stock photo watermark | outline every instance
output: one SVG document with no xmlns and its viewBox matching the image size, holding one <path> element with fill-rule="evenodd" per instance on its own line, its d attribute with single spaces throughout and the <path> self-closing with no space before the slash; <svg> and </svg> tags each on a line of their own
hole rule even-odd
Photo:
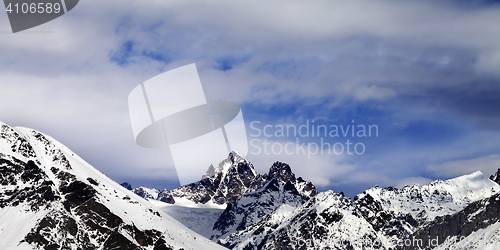
<svg viewBox="0 0 500 250">
<path fill-rule="evenodd" d="M 267 155 L 279 155 L 283 153 L 290 155 L 307 155 L 308 159 L 314 155 L 340 155 L 344 154 L 351 155 L 363 155 L 366 151 L 366 146 L 360 139 L 364 138 L 379 137 L 379 129 L 378 125 L 372 124 L 368 125 L 362 124 L 357 124 L 352 119 L 352 124 L 344 125 L 332 124 L 328 125 L 324 124 L 315 124 L 315 121 L 307 119 L 306 122 L 300 125 L 290 124 L 277 124 L 279 125 L 264 124 L 259 121 L 251 121 L 250 126 L 251 130 L 249 136 L 253 137 L 250 141 L 250 154 L 258 155 L 263 153 Z M 287 141 L 278 141 L 283 139 Z"/>
<path fill-rule="evenodd" d="M 438 235 L 434 238 L 429 237 L 424 239 L 415 237 L 409 238 L 385 238 L 385 239 L 365 237 L 351 241 L 345 241 L 344 244 L 352 247 L 354 245 L 359 246 L 363 246 L 368 247 L 372 249 L 378 249 L 384 247 L 393 248 L 400 247 L 398 248 L 405 247 L 428 248 L 434 248 L 438 246 L 440 241 Z M 331 240 L 335 236 L 325 236 L 315 240 L 309 239 L 305 240 L 299 239 L 292 239 L 291 245 L 295 248 L 301 248 L 306 247 L 311 248 L 316 246 L 315 242 L 327 242 Z M 463 236 L 459 238 L 455 237 L 450 237 L 448 236 L 444 242 L 457 243 L 465 239 L 465 237 Z"/>
</svg>

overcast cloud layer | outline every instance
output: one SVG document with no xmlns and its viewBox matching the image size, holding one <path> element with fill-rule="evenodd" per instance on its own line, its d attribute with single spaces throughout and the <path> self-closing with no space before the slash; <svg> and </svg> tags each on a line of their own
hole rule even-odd
<svg viewBox="0 0 500 250">
<path fill-rule="evenodd" d="M 53 21 L 23 32 L 12 34 L 5 11 L 0 16 L 0 120 L 10 125 L 34 128 L 50 135 L 63 143 L 114 180 L 158 188 L 175 188 L 178 183 L 169 150 L 141 148 L 134 143 L 127 107 L 127 96 L 134 87 L 157 74 L 191 63 L 196 62 L 207 99 L 233 101 L 241 105 L 249 136 L 257 132 L 250 127 L 251 121 L 261 121 L 260 125 L 304 125 L 307 121 L 327 125 L 378 125 L 380 136 L 368 138 L 327 138 L 330 143 L 352 141 L 365 143 L 366 151 L 363 155 L 351 155 L 251 154 L 247 155 L 261 174 L 276 160 L 289 162 L 296 174 L 314 182 L 320 190 L 331 189 L 353 195 L 372 185 L 393 186 L 425 182 L 438 178 L 449 178 L 479 170 L 490 176 L 500 165 L 500 5 L 493 1 L 327 1 L 306 2 L 300 1 L 179 1 L 83 0 L 69 13 Z M 248 137 L 281 144 L 296 142 L 296 137 L 269 137 Z M 320 138 L 301 138 L 303 142 L 320 143 Z"/>
</svg>

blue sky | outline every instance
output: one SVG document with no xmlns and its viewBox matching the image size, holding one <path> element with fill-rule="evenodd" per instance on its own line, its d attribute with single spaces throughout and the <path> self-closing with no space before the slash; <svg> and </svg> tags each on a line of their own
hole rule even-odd
<svg viewBox="0 0 500 250">
<path fill-rule="evenodd" d="M 216 1 L 209 3 L 197 1 L 89 1 L 80 2 L 71 12 L 51 22 L 17 34 L 11 34 L 6 14 L 0 14 L 0 90 L 0 120 L 10 125 L 34 128 L 53 136 L 116 181 L 160 188 L 175 188 L 178 184 L 169 150 L 139 148 L 134 142 L 127 110 L 127 95 L 135 86 L 160 73 L 191 63 L 196 63 L 207 99 L 233 101 L 241 105 L 248 133 L 252 133 L 250 122 L 259 120 L 262 125 L 303 125 L 307 120 L 326 125 L 375 124 L 379 129 L 379 136 L 368 138 L 327 138 L 332 143 L 349 140 L 363 143 L 367 150 L 361 155 L 264 155 L 247 155 L 259 172 L 264 173 L 275 160 L 288 162 L 296 174 L 314 182 L 320 190 L 332 189 L 352 196 L 373 185 L 394 186 L 417 183 L 422 184 L 438 178 L 446 179 L 480 170 L 490 176 L 500 165 L 500 5 L 495 1 L 365 1 L 354 2 L 319 1 L 306 3 L 298 1 Z M 298 138 L 257 137 L 284 145 Z M 319 143 L 320 138 L 300 138 L 302 142 Z"/>
</svg>

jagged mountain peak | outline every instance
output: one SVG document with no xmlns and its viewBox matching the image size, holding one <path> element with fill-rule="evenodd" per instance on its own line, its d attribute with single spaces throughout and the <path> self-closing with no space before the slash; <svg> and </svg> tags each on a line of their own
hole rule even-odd
<svg viewBox="0 0 500 250">
<path fill-rule="evenodd" d="M 173 204 L 178 200 L 182 200 L 183 204 L 190 201 L 196 203 L 225 205 L 236 200 L 246 193 L 252 192 L 265 186 L 269 189 L 279 189 L 282 183 L 286 191 L 295 192 L 306 197 L 311 197 L 317 194 L 316 188 L 311 182 L 307 182 L 301 178 L 296 178 L 290 167 L 287 163 L 277 161 L 271 167 L 268 173 L 261 175 L 256 172 L 251 162 L 236 151 L 228 153 L 228 157 L 220 162 L 217 167 L 209 166 L 208 170 L 202 177 L 200 181 L 193 183 L 171 190 L 164 190 L 157 195 L 157 199 Z M 137 194 L 146 198 L 146 193 L 138 190 Z"/>
<path fill-rule="evenodd" d="M 273 163 L 273 164 L 269 170 L 268 175 L 268 179 L 272 179 L 276 178 L 281 180 L 285 182 L 289 181 L 290 182 L 295 183 L 296 181 L 295 175 L 292 171 L 290 167 L 287 163 L 277 161 Z"/>
<path fill-rule="evenodd" d="M 201 180 L 209 178 L 213 178 L 215 175 L 215 169 L 213 165 L 211 164 L 204 175 L 202 176 Z"/>
<path fill-rule="evenodd" d="M 242 155 L 238 152 L 238 151 L 234 150 L 230 152 L 228 158 L 229 159 L 234 163 L 244 162 L 248 162 L 248 160 Z"/>
<path fill-rule="evenodd" d="M 254 181 L 258 175 L 253 166 L 248 160 L 236 151 L 233 151 L 228 154 L 228 157 L 219 163 L 215 169 L 212 164 L 202 177 L 200 181 L 193 183 L 171 190 L 165 190 L 160 193 L 158 197 L 159 200 L 165 200 L 173 204 L 178 200 L 182 200 L 188 202 L 200 203 L 204 204 L 209 203 L 220 205 L 224 205 L 235 200 L 245 193 L 251 190 Z"/>
<path fill-rule="evenodd" d="M 228 157 L 219 163 L 219 164 L 215 169 L 214 174 L 212 178 L 216 178 L 220 175 L 222 175 L 221 178 L 222 180 L 230 170 L 232 168 L 237 168 L 240 166 L 245 166 L 249 169 L 250 173 L 254 175 L 255 177 L 256 173 L 255 170 L 253 166 L 246 158 L 236 151 L 233 150 L 233 151 L 229 153 Z M 208 172 L 210 170 L 210 166 L 209 168 Z"/>
<path fill-rule="evenodd" d="M 331 191 L 325 191 L 302 203 L 297 204 L 285 203 L 277 204 L 272 211 L 267 210 L 256 220 L 251 224 L 231 234 L 227 233 L 220 236 L 218 242 L 227 247 L 233 249 L 329 249 L 334 246 L 338 249 L 357 249 L 344 244 L 351 239 L 363 238 L 367 236 L 375 235 L 374 231 L 369 224 L 357 215 L 350 199 L 342 194 Z M 249 206 L 247 210 L 260 212 L 262 208 Z M 255 218 L 255 212 L 245 214 L 245 218 Z M 238 216 L 234 215 L 234 221 L 238 221 Z M 323 239 L 333 240 L 333 242 L 327 242 Z M 335 231 L 339 232 L 335 234 L 327 234 Z M 231 214 L 225 210 L 226 216 Z"/>
</svg>

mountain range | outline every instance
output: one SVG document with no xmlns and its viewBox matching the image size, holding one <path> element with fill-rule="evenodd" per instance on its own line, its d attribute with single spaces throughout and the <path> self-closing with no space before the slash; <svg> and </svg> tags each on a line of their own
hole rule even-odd
<svg viewBox="0 0 500 250">
<path fill-rule="evenodd" d="M 301 177 L 296 178 L 289 165 L 282 162 L 275 162 L 267 173 L 262 175 L 255 172 L 252 165 L 244 157 L 233 151 L 218 167 L 214 168 L 216 175 L 206 175 L 198 182 L 171 191 L 167 190 L 161 191 L 141 187 L 133 190 L 137 194 L 157 192 L 157 196 L 151 195 L 143 197 L 150 199 L 161 200 L 159 193 L 172 194 L 170 203 L 175 204 L 175 199 L 185 199 L 199 206 L 195 209 L 186 208 L 185 200 L 180 205 L 183 209 L 164 209 L 192 229 L 226 247 L 232 249 L 418 249 L 497 249 L 500 245 L 500 203 L 500 170 L 489 178 L 479 171 L 466 175 L 447 180 L 437 180 L 422 186 L 418 185 L 406 186 L 400 189 L 391 187 L 383 188 L 376 186 L 369 189 L 351 199 L 340 192 L 329 191 L 318 193 L 312 183 L 304 181 Z M 223 211 L 219 213 L 208 213 L 212 206 L 203 207 L 211 202 L 220 205 L 212 199 L 218 191 L 207 192 L 206 190 L 217 190 L 221 188 L 226 190 L 226 203 Z M 192 217 L 216 216 L 208 223 L 197 224 Z M 231 188 L 224 187 L 225 183 L 232 183 Z M 203 194 L 211 198 L 199 199 Z M 214 182 L 220 186 L 211 189 Z M 195 190 L 203 190 L 198 194 Z"/>
<path fill-rule="evenodd" d="M 422 186 L 415 185 L 398 188 L 374 186 L 351 198 L 333 191 L 318 192 L 313 184 L 294 174 L 290 165 L 278 161 L 273 164 L 267 173 L 259 174 L 245 157 L 234 151 L 217 166 L 209 166 L 207 172 L 197 182 L 171 190 L 160 190 L 144 187 L 132 188 L 129 183 L 118 184 L 87 163 L 66 147 L 49 136 L 32 129 L 9 126 L 0 122 L 0 249 L 245 249 L 489 249 L 500 249 L 500 170 L 489 178 L 479 171 L 447 180 L 437 180 Z"/>
</svg>

